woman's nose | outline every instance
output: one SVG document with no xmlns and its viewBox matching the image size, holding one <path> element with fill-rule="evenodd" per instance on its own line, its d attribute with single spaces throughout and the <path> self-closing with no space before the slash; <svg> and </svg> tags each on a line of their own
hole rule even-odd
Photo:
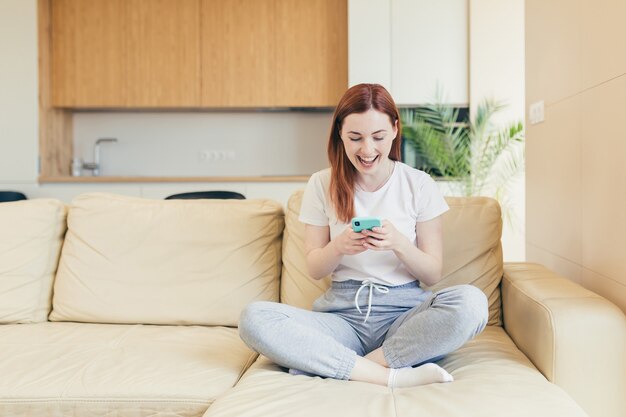
<svg viewBox="0 0 626 417">
<path fill-rule="evenodd" d="M 362 152 L 368 154 L 374 149 L 374 145 L 371 139 L 369 138 L 365 138 L 362 144 Z"/>
</svg>

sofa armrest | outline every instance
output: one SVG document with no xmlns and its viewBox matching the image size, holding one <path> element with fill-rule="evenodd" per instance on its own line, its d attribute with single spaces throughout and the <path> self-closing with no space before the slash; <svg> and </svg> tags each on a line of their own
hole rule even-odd
<svg viewBox="0 0 626 417">
<path fill-rule="evenodd" d="M 528 263 L 505 263 L 502 285 L 503 315 L 505 329 L 521 351 L 527 356 L 547 379 L 564 389 L 591 417 L 626 417 L 626 318 L 621 310 L 604 298 L 571 281 L 557 275 L 541 265 Z"/>
</svg>

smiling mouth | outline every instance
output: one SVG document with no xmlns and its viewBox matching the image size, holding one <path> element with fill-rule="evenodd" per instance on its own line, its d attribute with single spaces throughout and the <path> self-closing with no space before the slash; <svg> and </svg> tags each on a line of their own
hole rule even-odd
<svg viewBox="0 0 626 417">
<path fill-rule="evenodd" d="M 357 156 L 358 160 L 364 165 L 369 166 L 367 165 L 372 165 L 379 157 L 379 155 L 374 156 L 376 157 L 365 158 L 360 156 Z"/>
</svg>

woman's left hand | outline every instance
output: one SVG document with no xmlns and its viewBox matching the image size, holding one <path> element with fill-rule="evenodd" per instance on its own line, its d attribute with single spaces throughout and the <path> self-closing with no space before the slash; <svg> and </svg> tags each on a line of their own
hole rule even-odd
<svg viewBox="0 0 626 417">
<path fill-rule="evenodd" d="M 363 244 L 366 248 L 373 250 L 391 250 L 395 251 L 406 245 L 410 245 L 411 243 L 407 237 L 398 231 L 392 223 L 387 220 L 382 220 L 382 227 L 375 227 L 371 230 L 364 230 L 360 232 L 366 236 L 367 236 Z"/>
</svg>

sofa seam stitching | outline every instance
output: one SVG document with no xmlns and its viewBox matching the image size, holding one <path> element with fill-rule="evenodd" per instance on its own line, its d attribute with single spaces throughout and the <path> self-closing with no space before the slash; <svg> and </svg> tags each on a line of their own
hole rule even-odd
<svg viewBox="0 0 626 417">
<path fill-rule="evenodd" d="M 392 400 L 393 408 L 395 415 L 395 417 L 398 417 L 398 412 L 396 398 L 395 393 L 395 389 L 392 387 L 390 388 L 391 392 L 391 396 Z"/>
<path fill-rule="evenodd" d="M 69 402 L 74 403 L 78 402 L 83 403 L 143 403 L 147 402 L 152 403 L 159 403 L 163 404 L 168 403 L 194 403 L 203 405 L 207 404 L 211 404 L 214 400 L 185 399 L 155 400 L 149 397 L 140 399 L 123 399 L 119 398 L 105 399 L 96 399 L 80 398 L 66 397 L 62 398 L 52 397 L 47 398 L 37 399 L 4 399 L 0 400 L 0 404 L 14 403 L 18 404 L 27 403 Z"/>
</svg>

